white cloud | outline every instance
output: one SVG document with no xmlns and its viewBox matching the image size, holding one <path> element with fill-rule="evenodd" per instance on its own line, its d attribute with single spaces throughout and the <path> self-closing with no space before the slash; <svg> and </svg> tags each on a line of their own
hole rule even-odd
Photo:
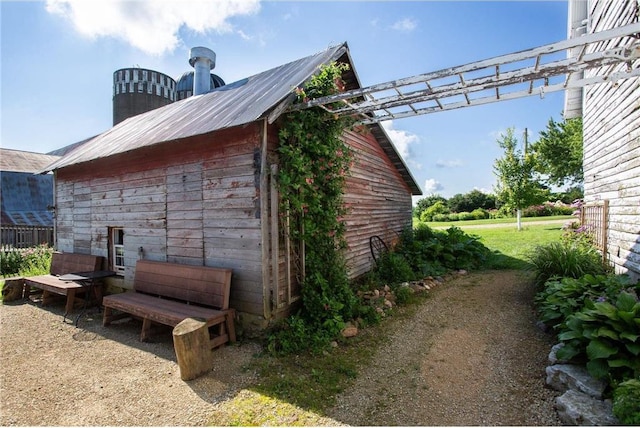
<svg viewBox="0 0 640 428">
<path fill-rule="evenodd" d="M 447 161 L 439 159 L 436 163 L 436 167 L 441 168 L 454 168 L 463 166 L 464 164 L 461 159 L 445 160 Z"/>
<path fill-rule="evenodd" d="M 401 20 L 394 23 L 391 27 L 394 30 L 404 32 L 410 32 L 416 29 L 417 27 L 417 22 L 413 19 L 409 18 L 405 18 Z"/>
<path fill-rule="evenodd" d="M 396 149 L 405 162 L 419 169 L 421 166 L 419 163 L 412 159 L 411 150 L 411 145 L 419 142 L 420 141 L 418 136 L 407 131 L 394 129 L 393 121 L 383 121 L 382 125 Z"/>
<path fill-rule="evenodd" d="M 444 186 L 441 183 L 434 179 L 427 179 L 424 184 L 423 189 L 425 195 L 433 194 L 438 192 L 444 190 Z"/>
<path fill-rule="evenodd" d="M 47 0 L 46 9 L 50 13 L 59 15 L 71 21 L 77 31 L 84 36 L 92 38 L 101 37 L 111 37 L 120 39 L 149 54 L 158 55 L 173 51 L 180 43 L 178 32 L 182 28 L 189 29 L 198 33 L 204 33 L 209 31 L 228 32 L 234 30 L 226 20 L 232 16 L 256 13 L 260 7 L 259 0 L 228 0 L 206 1 L 195 0 L 187 1 L 165 0 L 97 0 L 93 1 L 81 0 Z"/>
</svg>

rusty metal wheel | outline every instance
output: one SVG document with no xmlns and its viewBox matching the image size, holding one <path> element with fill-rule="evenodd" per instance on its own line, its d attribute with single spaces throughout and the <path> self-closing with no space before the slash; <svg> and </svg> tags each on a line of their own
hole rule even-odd
<svg viewBox="0 0 640 428">
<path fill-rule="evenodd" d="M 384 254 L 388 252 L 388 248 L 384 241 L 379 236 L 375 235 L 370 237 L 370 248 L 373 259 L 377 263 Z"/>
</svg>

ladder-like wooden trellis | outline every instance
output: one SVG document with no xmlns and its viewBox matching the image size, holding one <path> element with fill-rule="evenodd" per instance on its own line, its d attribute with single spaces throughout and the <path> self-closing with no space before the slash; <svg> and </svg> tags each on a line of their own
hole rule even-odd
<svg viewBox="0 0 640 428">
<path fill-rule="evenodd" d="M 349 115 L 359 118 L 360 123 L 366 124 L 519 98 L 586 86 L 640 75 L 640 40 L 640 22 L 629 25 L 573 38 L 564 41 L 468 64 L 378 84 L 312 100 L 291 106 L 290 111 L 320 106 L 337 115 Z M 592 70 L 590 77 L 585 77 L 585 70 Z M 614 46 L 603 50 L 598 50 L 608 46 Z"/>
</svg>

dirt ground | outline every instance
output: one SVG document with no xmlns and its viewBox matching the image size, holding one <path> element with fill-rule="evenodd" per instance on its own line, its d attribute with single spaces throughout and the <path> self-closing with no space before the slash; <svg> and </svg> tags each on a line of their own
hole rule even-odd
<svg viewBox="0 0 640 428">
<path fill-rule="evenodd" d="M 337 405 L 326 414 L 310 421 L 315 425 L 559 425 L 552 405 L 556 394 L 544 386 L 544 372 L 551 339 L 536 328 L 531 305 L 532 286 L 515 271 L 477 272 L 456 278 L 437 288 L 410 319 L 391 321 L 384 326 L 392 330 L 387 346 L 376 351 L 371 365 L 362 368 L 354 384 L 339 396 Z M 0 424 L 4 426 L 28 425 L 51 426 L 196 426 L 216 423 L 233 401 L 246 394 L 259 379 L 244 367 L 261 349 L 256 343 L 246 341 L 214 351 L 215 367 L 206 375 L 190 382 L 181 381 L 169 330 L 147 343 L 139 342 L 140 321 L 124 321 L 106 328 L 101 326 L 101 315 L 95 308 L 80 319 L 78 328 L 62 319 L 63 304 L 42 308 L 37 301 L 0 304 Z M 268 411 L 257 407 L 252 412 Z"/>
</svg>

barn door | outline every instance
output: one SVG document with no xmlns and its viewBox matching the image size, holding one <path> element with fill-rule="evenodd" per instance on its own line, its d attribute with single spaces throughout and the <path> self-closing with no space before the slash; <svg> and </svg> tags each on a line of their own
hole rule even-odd
<svg viewBox="0 0 640 428">
<path fill-rule="evenodd" d="M 304 243 L 291 237 L 290 230 L 301 227 L 300 219 L 292 215 L 286 208 L 281 205 L 279 194 L 276 183 L 277 177 L 277 165 L 271 165 L 270 184 L 271 240 L 272 246 L 271 250 L 272 258 L 272 297 L 273 309 L 275 313 L 287 310 L 290 305 L 301 298 L 301 286 L 305 273 L 304 261 L 305 257 Z"/>
</svg>

